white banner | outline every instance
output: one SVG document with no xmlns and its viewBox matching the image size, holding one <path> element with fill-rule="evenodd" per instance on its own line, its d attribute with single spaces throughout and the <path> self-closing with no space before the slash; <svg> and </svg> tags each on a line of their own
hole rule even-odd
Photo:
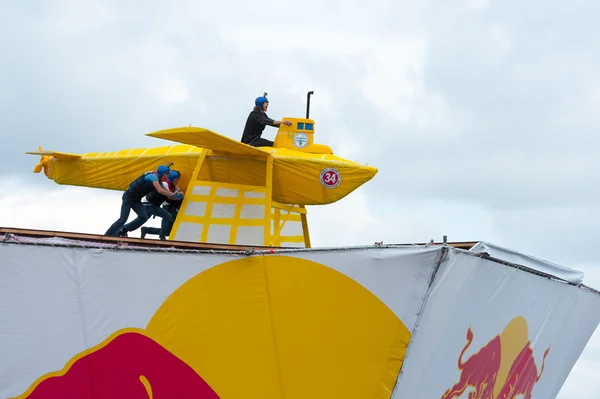
<svg viewBox="0 0 600 399">
<path fill-rule="evenodd" d="M 470 249 L 471 252 L 482 253 L 486 253 L 491 257 L 516 264 L 551 275 L 572 283 L 578 284 L 583 282 L 584 274 L 583 272 L 575 270 L 527 255 L 486 242 L 479 242 Z"/>
<path fill-rule="evenodd" d="M 249 256 L 41 246 L 18 244 L 0 245 L 0 398 L 88 398 L 102 399 L 169 398 L 330 398 L 337 397 L 361 399 L 390 396 L 426 294 L 440 248 L 385 248 L 309 251 Z"/>
<path fill-rule="evenodd" d="M 420 247 L 284 251 L 251 255 L 117 249 L 117 245 L 99 244 L 50 239 L 0 245 L 0 399 L 76 398 L 117 399 L 198 397 L 206 399 L 252 397 L 273 399 L 285 397 L 339 398 L 468 398 L 477 394 L 479 399 L 554 398 L 600 320 L 600 294 L 476 256 L 473 252 L 451 249 L 433 278 L 442 247 Z"/>
<path fill-rule="evenodd" d="M 457 250 L 451 249 L 445 262 L 441 265 L 427 299 L 425 308 L 412 339 L 393 398 L 451 399 L 456 398 L 504 399 L 525 398 L 551 399 L 556 396 L 600 320 L 600 295 L 578 287 L 559 282 Z"/>
</svg>

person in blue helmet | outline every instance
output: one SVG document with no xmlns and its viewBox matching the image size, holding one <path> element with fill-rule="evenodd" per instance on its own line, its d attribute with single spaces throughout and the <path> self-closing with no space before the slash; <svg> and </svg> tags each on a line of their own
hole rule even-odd
<svg viewBox="0 0 600 399">
<path fill-rule="evenodd" d="M 267 96 L 255 98 L 255 106 L 248 116 L 242 135 L 241 142 L 255 147 L 268 146 L 273 146 L 273 141 L 261 137 L 266 125 L 276 127 L 282 124 L 291 125 L 291 122 L 287 121 L 283 122 L 269 118 L 266 113 L 269 103 Z"/>
<path fill-rule="evenodd" d="M 161 228 L 147 227 L 141 227 L 141 238 L 145 238 L 147 234 L 157 234 L 161 240 L 165 240 L 170 233 L 178 211 L 182 201 L 181 199 L 170 199 L 155 191 L 146 196 L 143 203 L 146 207 L 147 211 L 150 216 L 158 216 L 162 219 Z M 166 181 L 162 184 L 170 191 L 176 193 L 181 193 L 181 189 L 177 186 L 181 175 L 179 171 L 171 170 Z M 123 230 L 130 231 L 128 225 L 124 225 Z"/>
<path fill-rule="evenodd" d="M 169 167 L 161 164 L 156 171 L 149 171 L 140 176 L 132 182 L 122 196 L 122 203 L 120 216 L 118 220 L 113 223 L 105 233 L 106 236 L 126 236 L 126 233 L 122 229 L 126 222 L 132 209 L 137 215 L 136 221 L 128 226 L 131 230 L 135 230 L 146 222 L 149 217 L 146 209 L 141 201 L 143 197 L 154 191 L 161 193 L 171 199 L 181 199 L 176 197 L 176 194 L 164 188 L 161 183 L 168 175 L 170 171 Z M 177 197 L 183 197 L 180 192 Z"/>
<path fill-rule="evenodd" d="M 162 217 L 161 228 L 151 227 L 141 227 L 141 238 L 145 238 L 147 234 L 159 235 L 160 240 L 165 240 L 170 234 L 175 220 L 182 203 L 182 200 L 173 200 L 163 197 L 162 207 L 160 207 L 159 198 L 160 194 L 151 193 L 145 198 L 152 203 L 152 211 L 158 216 Z M 171 171 L 169 175 L 169 190 L 181 191 L 177 185 L 180 177 L 179 171 Z M 164 215 L 165 211 L 170 218 Z"/>
</svg>

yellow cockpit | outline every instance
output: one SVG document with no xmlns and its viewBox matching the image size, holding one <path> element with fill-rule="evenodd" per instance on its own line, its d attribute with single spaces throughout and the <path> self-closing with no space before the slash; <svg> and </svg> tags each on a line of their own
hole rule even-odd
<svg viewBox="0 0 600 399">
<path fill-rule="evenodd" d="M 314 120 L 306 118 L 284 118 L 283 121 L 289 121 L 293 124 L 290 127 L 284 124 L 280 125 L 273 147 L 278 148 L 287 148 L 295 151 L 318 154 L 333 154 L 332 150 L 329 146 L 314 143 L 315 124 Z"/>
</svg>

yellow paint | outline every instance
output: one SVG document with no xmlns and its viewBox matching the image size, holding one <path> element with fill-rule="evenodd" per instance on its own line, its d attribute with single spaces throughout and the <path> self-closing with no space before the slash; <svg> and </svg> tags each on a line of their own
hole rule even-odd
<svg viewBox="0 0 600 399">
<path fill-rule="evenodd" d="M 222 399 L 247 398 L 282 399 L 389 398 L 411 336 L 409 331 L 388 307 L 361 285 L 335 270 L 314 262 L 286 256 L 245 257 L 218 265 L 192 278 L 171 294 L 151 319 L 146 329 L 148 335 L 189 365 L 211 385 Z"/>
<path fill-rule="evenodd" d="M 152 389 L 150 383 L 146 377 L 142 375 L 139 378 L 145 389 L 148 396 L 148 399 L 153 399 L 153 394 Z"/>
</svg>

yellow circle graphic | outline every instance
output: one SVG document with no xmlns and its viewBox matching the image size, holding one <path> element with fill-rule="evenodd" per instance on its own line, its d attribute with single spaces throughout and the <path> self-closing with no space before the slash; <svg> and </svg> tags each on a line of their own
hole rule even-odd
<svg viewBox="0 0 600 399">
<path fill-rule="evenodd" d="M 389 398 L 396 380 L 410 337 L 410 332 L 393 312 L 376 296 L 354 280 L 326 266 L 307 260 L 285 256 L 257 256 L 230 261 L 211 268 L 190 279 L 174 292 L 157 311 L 146 328 L 147 334 L 194 369 L 223 399 L 234 398 L 312 398 Z"/>
</svg>

